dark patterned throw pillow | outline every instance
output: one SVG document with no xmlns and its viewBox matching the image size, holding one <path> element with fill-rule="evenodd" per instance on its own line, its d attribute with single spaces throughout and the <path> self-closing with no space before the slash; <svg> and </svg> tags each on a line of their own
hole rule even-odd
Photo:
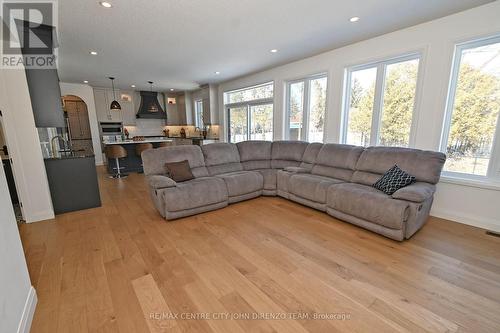
<svg viewBox="0 0 500 333">
<path fill-rule="evenodd" d="M 375 188 L 389 195 L 391 195 L 398 190 L 415 182 L 416 178 L 401 169 L 396 165 L 395 165 L 387 171 L 377 182 L 372 185 Z"/>
</svg>

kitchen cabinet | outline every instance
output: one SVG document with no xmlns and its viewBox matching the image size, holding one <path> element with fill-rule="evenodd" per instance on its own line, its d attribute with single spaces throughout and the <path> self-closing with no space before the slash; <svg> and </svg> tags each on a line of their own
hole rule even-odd
<svg viewBox="0 0 500 333">
<path fill-rule="evenodd" d="M 61 94 L 57 69 L 26 69 L 25 71 L 36 127 L 66 127 L 61 100 Z"/>
<path fill-rule="evenodd" d="M 68 125 L 70 130 L 71 139 L 91 139 L 91 132 L 87 108 L 85 102 L 77 100 L 64 99 L 64 106 L 67 116 L 68 121 Z"/>
<path fill-rule="evenodd" d="M 96 107 L 97 117 L 99 122 L 122 122 L 123 120 L 122 110 L 110 110 L 110 105 L 113 100 L 113 91 L 110 89 L 98 88 L 94 88 L 94 96 Z M 117 90 L 115 90 L 115 94 L 116 98 L 119 102 L 121 106 L 123 104 L 120 100 L 120 92 Z"/>
<path fill-rule="evenodd" d="M 123 125 L 126 126 L 135 126 L 136 124 L 136 112 L 133 101 L 131 100 L 128 101 L 119 99 L 119 102 L 122 108 Z"/>
<path fill-rule="evenodd" d="M 186 100 L 185 95 L 179 95 L 177 98 L 177 108 L 178 124 L 176 125 L 184 125 L 188 124 L 187 118 L 186 115 Z"/>
</svg>

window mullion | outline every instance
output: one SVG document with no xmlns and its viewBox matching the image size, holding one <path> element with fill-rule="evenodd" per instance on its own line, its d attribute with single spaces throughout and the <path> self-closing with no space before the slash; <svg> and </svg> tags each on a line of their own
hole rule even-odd
<svg viewBox="0 0 500 333">
<path fill-rule="evenodd" d="M 247 140 L 250 140 L 251 136 L 250 134 L 251 132 L 251 119 L 250 108 L 251 110 L 250 104 L 248 104 L 246 105 L 247 109 L 247 131 L 246 136 L 247 134 Z"/>
<path fill-rule="evenodd" d="M 308 139 L 308 132 L 309 106 L 309 102 L 310 80 L 304 80 L 303 102 L 303 114 L 302 121 L 303 123 L 301 136 L 300 140 L 307 141 Z"/>
<path fill-rule="evenodd" d="M 374 105 L 373 109 L 371 130 L 370 139 L 370 145 L 374 146 L 378 144 L 379 140 L 379 135 L 383 100 L 383 93 L 385 77 L 386 65 L 384 64 L 379 64 L 377 67 L 377 74 L 375 87 L 374 98 Z"/>
</svg>

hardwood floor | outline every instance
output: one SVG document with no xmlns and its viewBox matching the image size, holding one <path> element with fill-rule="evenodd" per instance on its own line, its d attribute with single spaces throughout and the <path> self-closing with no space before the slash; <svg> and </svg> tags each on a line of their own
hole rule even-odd
<svg viewBox="0 0 500 333">
<path fill-rule="evenodd" d="M 279 198 L 264 197 L 232 205 L 224 209 L 170 222 L 163 220 L 152 207 L 141 175 L 134 174 L 123 180 L 108 179 L 100 168 L 100 185 L 103 204 L 101 208 L 60 215 L 54 220 L 22 225 L 21 233 L 31 278 L 38 295 L 38 303 L 31 332 L 393 332 L 500 332 L 500 238 L 486 235 L 483 230 L 435 218 L 410 240 L 399 243 L 332 218 L 325 214 Z"/>
</svg>

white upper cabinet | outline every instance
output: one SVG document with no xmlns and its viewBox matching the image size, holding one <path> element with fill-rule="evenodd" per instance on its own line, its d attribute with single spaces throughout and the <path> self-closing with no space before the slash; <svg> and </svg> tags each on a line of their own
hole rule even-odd
<svg viewBox="0 0 500 333">
<path fill-rule="evenodd" d="M 122 108 L 123 125 L 128 126 L 136 126 L 136 112 L 137 112 L 134 101 L 135 96 L 133 92 L 129 91 L 121 91 L 119 96 L 117 95 L 120 99 L 118 100 Z"/>
<path fill-rule="evenodd" d="M 122 110 L 110 110 L 110 105 L 113 100 L 113 91 L 110 89 L 98 88 L 94 88 L 94 96 L 96 107 L 97 117 L 99 122 L 123 122 L 123 106 L 120 100 L 120 92 L 115 89 L 115 95 L 117 99 L 122 106 Z"/>
</svg>

